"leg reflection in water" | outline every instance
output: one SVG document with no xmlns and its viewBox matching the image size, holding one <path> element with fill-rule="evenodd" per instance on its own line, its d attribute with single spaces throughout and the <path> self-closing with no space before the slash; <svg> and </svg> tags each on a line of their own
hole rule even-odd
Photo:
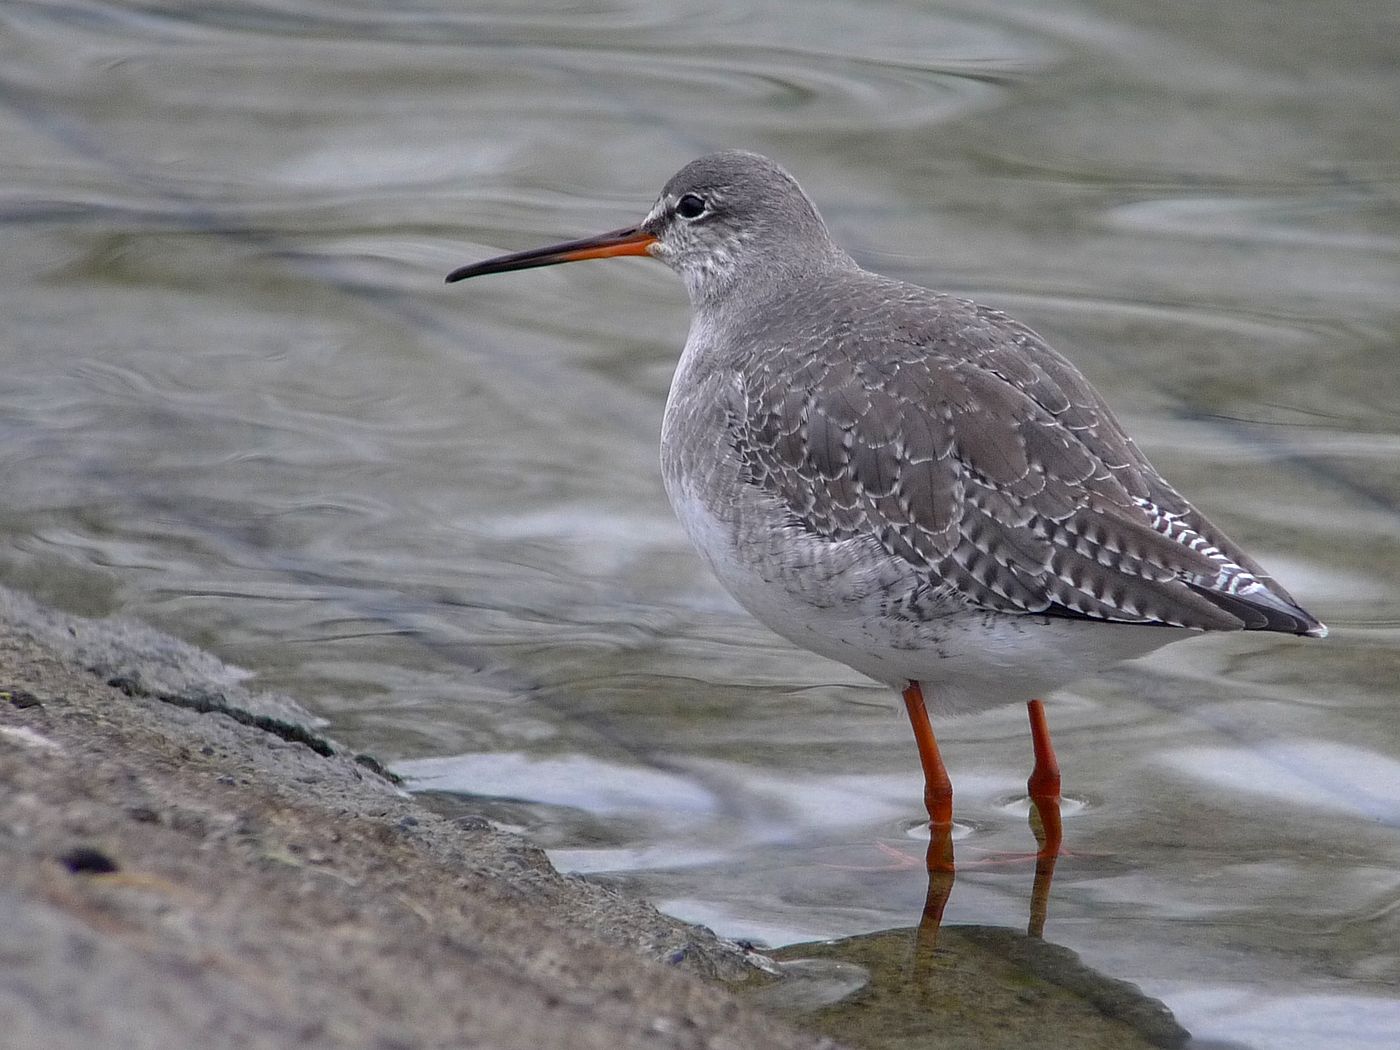
<svg viewBox="0 0 1400 1050">
<path fill-rule="evenodd" d="M 1059 854 L 1058 846 L 1050 848 L 1051 839 L 1044 829 L 1054 827 L 1057 843 L 1060 816 L 1058 800 L 1034 800 L 1029 821 L 1042 847 L 1035 857 L 1035 872 L 1030 896 L 1027 932 L 1030 937 L 1042 938 L 1047 918 L 1052 881 Z M 917 951 L 926 952 L 936 948 L 940 926 L 956 877 L 954 870 L 929 863 L 927 872 L 928 884 L 916 940 Z M 944 846 L 931 839 L 929 850 L 935 859 L 943 856 Z M 975 862 L 974 867 L 1004 862 L 999 860 Z"/>
<path fill-rule="evenodd" d="M 1035 874 L 1031 893 L 1027 933 L 1033 937 L 1042 938 L 1048 912 L 1049 897 L 1056 863 L 1062 851 L 1060 773 L 1050 737 L 1043 702 L 1033 699 L 1027 704 L 1035 761 L 1027 786 L 1031 804 L 1029 823 L 1037 843 Z M 927 853 L 928 887 L 917 938 L 919 951 L 933 950 L 955 878 L 950 797 L 947 810 L 940 810 L 935 817 L 934 807 L 930 806 L 930 840 Z M 915 718 L 914 704 L 910 703 L 911 719 Z"/>
</svg>

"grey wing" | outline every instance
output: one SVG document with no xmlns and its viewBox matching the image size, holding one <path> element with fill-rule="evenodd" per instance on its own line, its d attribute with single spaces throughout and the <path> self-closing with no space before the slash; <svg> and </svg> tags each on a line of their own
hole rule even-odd
<svg viewBox="0 0 1400 1050">
<path fill-rule="evenodd" d="M 950 586 L 971 605 L 985 609 L 1208 629 L 1255 629 L 1318 634 L 1322 627 L 1156 474 L 1088 383 L 1034 333 L 994 312 L 952 300 L 964 313 L 951 328 L 940 315 L 939 330 L 876 346 L 849 334 L 839 342 L 855 351 L 843 360 L 813 351 L 779 374 L 756 368 L 745 377 L 744 419 L 733 421 L 734 444 L 749 480 L 782 500 L 796 525 L 835 540 L 873 537 L 889 555 L 909 561 L 934 585 Z"/>
</svg>

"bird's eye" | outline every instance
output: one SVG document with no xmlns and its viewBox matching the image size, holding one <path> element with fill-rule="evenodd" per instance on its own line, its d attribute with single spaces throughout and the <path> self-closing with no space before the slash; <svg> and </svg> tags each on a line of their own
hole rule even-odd
<svg viewBox="0 0 1400 1050">
<path fill-rule="evenodd" d="M 685 219 L 696 219 L 705 212 L 707 206 L 704 198 L 692 193 L 687 193 L 679 198 L 676 205 L 676 214 Z"/>
</svg>

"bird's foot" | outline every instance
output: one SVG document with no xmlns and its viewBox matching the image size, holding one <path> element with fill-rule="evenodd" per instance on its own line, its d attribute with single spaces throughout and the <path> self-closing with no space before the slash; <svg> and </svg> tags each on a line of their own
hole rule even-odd
<svg viewBox="0 0 1400 1050">
<path fill-rule="evenodd" d="M 833 870 L 880 873 L 920 869 L 939 872 L 954 872 L 951 836 L 933 838 L 922 854 L 913 853 L 906 848 L 879 841 L 872 843 L 874 849 L 888 858 L 888 863 L 872 865 L 823 864 L 823 866 Z"/>
</svg>

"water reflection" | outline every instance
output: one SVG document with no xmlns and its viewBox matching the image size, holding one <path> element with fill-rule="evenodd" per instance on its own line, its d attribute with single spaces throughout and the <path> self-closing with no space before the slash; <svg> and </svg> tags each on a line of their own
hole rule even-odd
<svg viewBox="0 0 1400 1050">
<path fill-rule="evenodd" d="M 1028 937 L 1039 938 L 1044 935 L 1055 869 L 1063 853 L 1060 802 L 1059 796 L 1030 796 L 1030 824 L 1037 846 L 1035 854 L 982 859 L 978 864 L 984 866 L 1030 860 L 1035 864 L 1026 928 Z M 936 947 L 945 912 L 956 880 L 952 829 L 930 824 L 931 833 L 924 860 L 928 878 L 928 886 L 918 926 L 917 942 L 922 949 L 931 950 Z"/>
</svg>

